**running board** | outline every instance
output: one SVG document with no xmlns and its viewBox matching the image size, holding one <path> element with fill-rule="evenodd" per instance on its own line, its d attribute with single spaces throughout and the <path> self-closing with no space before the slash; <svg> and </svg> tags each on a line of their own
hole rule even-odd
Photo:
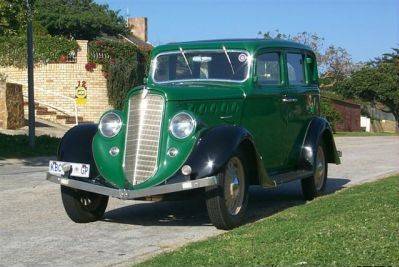
<svg viewBox="0 0 399 267">
<path fill-rule="evenodd" d="M 313 175 L 313 173 L 312 171 L 304 170 L 300 170 L 296 171 L 290 171 L 288 172 L 275 175 L 270 175 L 273 180 L 278 184 L 280 184 L 295 180 L 301 180 L 301 179 L 309 177 Z"/>
</svg>

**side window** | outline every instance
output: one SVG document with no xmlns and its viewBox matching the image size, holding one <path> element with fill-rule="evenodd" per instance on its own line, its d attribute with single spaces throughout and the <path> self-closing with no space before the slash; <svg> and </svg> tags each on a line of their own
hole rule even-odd
<svg viewBox="0 0 399 267">
<path fill-rule="evenodd" d="M 259 83 L 264 84 L 280 84 L 280 62 L 279 57 L 280 59 L 279 53 L 273 52 L 275 53 L 267 53 L 260 55 L 257 57 L 256 66 L 256 74 L 258 78 Z"/>
<path fill-rule="evenodd" d="M 316 59 L 311 55 L 307 55 L 306 58 L 306 67 L 307 65 L 309 83 L 312 84 L 317 84 L 318 82 L 318 74 L 317 70 Z"/>
<path fill-rule="evenodd" d="M 304 65 L 303 59 L 303 55 L 301 54 L 287 53 L 287 63 L 288 77 L 290 84 L 305 84 L 305 79 L 304 70 L 303 63 Z"/>
</svg>

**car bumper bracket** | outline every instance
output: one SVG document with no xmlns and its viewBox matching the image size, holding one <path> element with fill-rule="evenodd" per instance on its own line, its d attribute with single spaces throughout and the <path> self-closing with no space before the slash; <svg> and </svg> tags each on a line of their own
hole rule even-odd
<svg viewBox="0 0 399 267">
<path fill-rule="evenodd" d="M 203 178 L 195 180 L 178 183 L 163 185 L 154 186 L 149 188 L 143 189 L 130 190 L 126 189 L 121 189 L 113 188 L 101 185 L 97 185 L 90 182 L 86 182 L 68 178 L 47 173 L 47 180 L 65 186 L 86 191 L 109 196 L 125 200 L 134 199 L 150 196 L 159 195 L 176 192 L 184 191 L 193 189 L 206 187 L 216 185 L 217 183 L 217 176 L 212 176 Z"/>
</svg>

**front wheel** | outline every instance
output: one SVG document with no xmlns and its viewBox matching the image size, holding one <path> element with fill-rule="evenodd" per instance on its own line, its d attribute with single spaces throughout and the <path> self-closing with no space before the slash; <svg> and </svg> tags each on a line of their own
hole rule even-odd
<svg viewBox="0 0 399 267">
<path fill-rule="evenodd" d="M 317 153 L 314 161 L 314 165 L 313 176 L 306 178 L 301 180 L 302 191 L 305 199 L 307 200 L 311 200 L 322 193 L 326 187 L 328 168 L 328 164 L 325 157 L 325 148 L 323 144 L 324 143 L 320 143 L 317 149 Z"/>
<path fill-rule="evenodd" d="M 244 220 L 248 203 L 248 175 L 247 177 L 248 169 L 244 155 L 240 151 L 231 157 L 224 168 L 218 175 L 219 182 L 218 185 L 212 186 L 205 189 L 207 197 L 206 202 L 209 217 L 214 226 L 219 229 L 229 230 L 242 224 Z"/>
<path fill-rule="evenodd" d="M 77 223 L 86 223 L 96 221 L 102 218 L 103 215 L 107 206 L 109 197 L 102 195 L 94 193 L 76 189 L 64 186 L 61 186 L 61 191 L 62 201 L 66 212 L 69 217 L 73 221 Z"/>
</svg>

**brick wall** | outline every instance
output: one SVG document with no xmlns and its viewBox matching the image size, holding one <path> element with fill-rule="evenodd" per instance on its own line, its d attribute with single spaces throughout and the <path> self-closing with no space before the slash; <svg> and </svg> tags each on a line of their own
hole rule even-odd
<svg viewBox="0 0 399 267">
<path fill-rule="evenodd" d="M 108 103 L 106 80 L 102 74 L 101 69 L 99 65 L 91 72 L 86 71 L 85 66 L 87 62 L 87 41 L 79 40 L 80 51 L 77 54 L 77 63 L 55 63 L 35 66 L 34 72 L 35 100 L 41 102 L 72 112 L 74 108 L 73 102 L 62 97 L 60 95 L 71 97 L 75 97 L 75 89 L 79 81 L 85 81 L 87 86 L 87 101 L 86 105 L 78 107 L 78 115 L 82 117 L 84 121 L 90 121 L 97 122 L 102 113 L 112 107 Z M 27 70 L 13 67 L 0 67 L 0 72 L 6 74 L 8 82 L 23 83 L 23 93 L 27 96 Z"/>
<path fill-rule="evenodd" d="M 341 118 L 342 118 L 341 122 L 336 123 L 335 128 L 338 131 L 360 131 L 361 129 L 360 125 L 361 109 L 360 105 L 353 103 L 345 101 L 338 100 L 332 99 L 332 104 L 335 109 L 341 114 Z"/>
<path fill-rule="evenodd" d="M 130 30 L 132 35 L 136 37 L 145 42 L 149 41 L 148 40 L 148 22 L 146 17 L 136 17 L 134 18 L 128 18 L 127 22 L 127 26 L 128 26 Z"/>
</svg>

